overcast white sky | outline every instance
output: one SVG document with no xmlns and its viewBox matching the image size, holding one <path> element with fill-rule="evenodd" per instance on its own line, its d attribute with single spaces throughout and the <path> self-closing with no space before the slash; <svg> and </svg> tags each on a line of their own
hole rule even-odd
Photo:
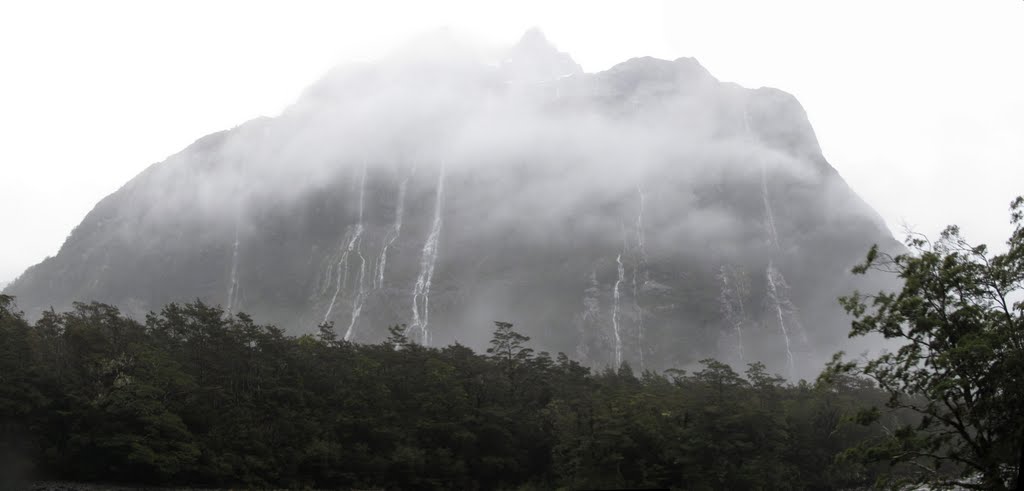
<svg viewBox="0 0 1024 491">
<path fill-rule="evenodd" d="M 1013 196 L 1024 193 L 1024 2 L 1017 0 L 899 0 L 822 1 L 704 0 L 604 2 L 584 1 L 437 2 L 161 1 L 30 1 L 0 3 L 0 252 L 0 282 L 13 279 L 28 266 L 56 253 L 66 236 L 97 202 L 142 170 L 205 135 L 262 115 L 276 115 L 331 66 L 347 60 L 371 60 L 413 35 L 445 25 L 495 43 L 512 43 L 530 26 L 539 26 L 560 49 L 568 52 L 588 71 L 598 71 L 634 56 L 695 57 L 718 78 L 750 87 L 773 86 L 793 93 L 805 106 L 828 160 L 898 233 L 904 221 L 924 233 L 934 233 L 947 223 L 959 223 L 974 240 L 999 245 L 1008 233 L 1006 207 Z"/>
</svg>

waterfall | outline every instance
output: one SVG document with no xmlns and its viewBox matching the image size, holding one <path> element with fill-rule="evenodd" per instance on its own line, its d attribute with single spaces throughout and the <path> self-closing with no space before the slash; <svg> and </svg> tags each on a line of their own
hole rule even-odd
<svg viewBox="0 0 1024 491">
<path fill-rule="evenodd" d="M 356 245 L 356 253 L 360 261 L 358 284 L 358 292 L 353 302 L 350 323 L 343 340 L 350 341 L 355 332 L 355 328 L 361 314 L 363 304 L 367 295 L 367 291 L 365 285 L 366 260 L 361 251 L 362 247 L 361 238 Z M 360 188 L 360 194 L 359 217 L 356 230 L 360 237 L 363 230 L 364 198 L 367 170 L 366 164 L 364 160 Z"/>
<path fill-rule="evenodd" d="M 232 317 L 235 308 L 238 283 L 237 275 L 239 264 L 239 227 L 238 220 L 236 217 L 234 231 L 234 237 L 230 279 L 228 288 L 226 304 L 226 310 L 228 317 Z"/>
<path fill-rule="evenodd" d="M 784 306 L 790 303 L 783 295 L 782 289 L 786 286 L 780 273 L 775 268 L 772 262 L 769 262 L 766 274 L 768 285 L 768 292 L 769 298 L 773 305 L 777 318 L 785 343 L 787 358 L 787 364 L 791 378 L 795 378 L 795 362 L 791 348 L 791 344 L 788 329 L 786 328 Z"/>
<path fill-rule="evenodd" d="M 774 262 L 770 259 L 766 272 L 766 277 L 768 288 L 768 300 L 779 324 L 779 328 L 784 340 L 790 377 L 795 379 L 795 361 L 792 351 L 790 332 L 797 331 L 806 343 L 806 336 L 799 321 L 797 310 L 789 298 L 788 293 L 789 288 L 781 271 L 775 267 Z M 762 158 L 760 162 L 760 184 L 768 239 L 773 251 L 773 255 L 777 256 L 781 250 L 779 236 L 768 190 L 766 166 Z M 743 115 L 745 131 L 751 139 L 755 138 L 750 128 L 748 111 L 744 108 Z M 789 328 L 786 321 L 786 317 L 790 318 Z"/>
<path fill-rule="evenodd" d="M 793 327 L 797 327 L 799 322 L 796 316 L 796 310 L 787 294 L 788 286 L 781 271 L 775 267 L 773 261 L 770 260 L 766 272 L 769 301 L 776 315 L 780 331 L 783 337 L 785 345 L 790 378 L 795 378 L 795 363 L 790 336 L 790 329 L 786 327 L 785 317 L 793 317 Z M 764 202 L 766 223 L 770 242 L 776 252 L 780 249 L 777 231 L 775 225 L 774 217 L 767 189 L 765 170 L 762 163 L 761 172 L 761 179 L 762 197 Z"/>
<path fill-rule="evenodd" d="M 622 261 L 622 254 L 620 253 L 616 258 L 617 265 L 618 277 L 613 290 L 613 310 L 612 314 L 613 330 L 615 341 L 615 351 L 616 369 L 621 368 L 622 358 L 622 345 L 618 320 L 619 314 L 620 292 L 620 286 L 624 279 L 624 267 Z"/>
<path fill-rule="evenodd" d="M 636 240 L 637 244 L 636 259 L 636 263 L 633 270 L 632 280 L 633 296 L 633 305 L 635 313 L 637 317 L 637 328 L 638 350 L 640 369 L 642 372 L 645 368 L 644 355 L 644 324 L 643 311 L 640 305 L 639 300 L 638 275 L 641 268 L 646 269 L 645 242 L 644 227 L 645 196 L 641 186 L 637 186 L 637 190 L 639 197 L 639 210 L 636 222 Z"/>
<path fill-rule="evenodd" d="M 432 228 L 424 245 L 421 257 L 420 272 L 414 286 L 412 307 L 413 313 L 413 321 L 406 331 L 407 333 L 415 330 L 419 331 L 421 344 L 428 347 L 430 343 L 429 322 L 429 295 L 434 271 L 438 254 L 438 244 L 442 226 L 442 209 L 444 193 L 445 165 L 442 161 L 440 169 L 437 187 L 433 223 Z"/>
<path fill-rule="evenodd" d="M 360 260 L 360 264 L 358 284 L 359 290 L 353 302 L 350 323 L 343 340 L 350 341 L 354 333 L 355 326 L 361 314 L 362 307 L 367 293 L 365 287 L 364 280 L 366 268 L 366 261 L 361 252 L 361 240 L 356 249 L 356 253 Z"/>
<path fill-rule="evenodd" d="M 331 314 L 343 287 L 347 285 L 347 280 L 349 265 L 349 258 L 356 249 L 360 242 L 364 228 L 363 221 L 366 175 L 366 164 L 364 160 L 362 168 L 359 196 L 358 213 L 357 223 L 351 232 L 347 246 L 345 247 L 337 264 L 337 278 L 335 290 L 324 317 L 323 322 L 327 322 Z M 362 288 L 362 273 L 360 279 L 360 288 Z M 365 263 L 360 269 L 364 270 Z M 361 258 L 361 254 L 357 251 Z"/>
<path fill-rule="evenodd" d="M 396 241 L 400 234 L 402 226 L 404 213 L 404 204 L 408 181 L 408 176 L 400 182 L 398 195 L 396 203 L 395 220 L 392 228 L 386 236 L 376 265 L 376 278 L 374 288 L 378 289 L 382 288 L 384 279 L 387 257 L 387 253 L 390 246 Z"/>
</svg>

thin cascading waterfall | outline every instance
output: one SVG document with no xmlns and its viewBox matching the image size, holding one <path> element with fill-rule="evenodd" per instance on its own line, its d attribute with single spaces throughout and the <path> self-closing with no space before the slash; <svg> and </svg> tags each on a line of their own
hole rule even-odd
<svg viewBox="0 0 1024 491">
<path fill-rule="evenodd" d="M 383 287 L 387 258 L 387 253 L 390 246 L 396 241 L 400 234 L 403 222 L 404 212 L 404 205 L 408 181 L 408 176 L 401 181 L 397 198 L 394 224 L 392 228 L 386 236 L 379 256 L 377 261 L 374 288 L 379 289 Z"/>
<path fill-rule="evenodd" d="M 350 341 L 354 333 L 355 327 L 361 314 L 362 306 L 366 296 L 365 280 L 366 264 L 366 260 L 362 253 L 362 235 L 364 228 L 363 220 L 365 201 L 365 190 L 367 171 L 365 160 L 362 167 L 362 173 L 360 185 L 360 197 L 358 219 L 354 234 L 355 251 L 360 261 L 358 281 L 358 291 L 353 301 L 349 326 L 344 337 L 345 341 Z"/>
<path fill-rule="evenodd" d="M 619 253 L 616 260 L 618 276 L 613 289 L 613 308 L 612 315 L 613 331 L 615 342 L 615 352 L 616 368 L 621 367 L 622 361 L 622 344 L 619 323 L 620 285 L 624 280 L 625 272 L 622 260 L 622 254 Z"/>
<path fill-rule="evenodd" d="M 759 160 L 760 185 L 767 230 L 769 237 L 769 241 L 775 250 L 779 250 L 779 242 L 775 219 L 769 196 L 767 184 L 766 166 L 763 158 Z M 757 140 L 750 127 L 748 111 L 744 107 L 743 114 L 744 131 L 749 139 L 753 140 Z"/>
<path fill-rule="evenodd" d="M 795 333 L 803 343 L 807 343 L 806 335 L 800 322 L 797 309 L 790 299 L 788 293 L 789 287 L 781 271 L 775 265 L 770 259 L 766 272 L 766 279 L 768 287 L 768 298 L 770 307 L 775 313 L 779 328 L 784 340 L 791 379 L 795 374 L 795 362 L 792 350 L 791 333 Z"/>
<path fill-rule="evenodd" d="M 336 276 L 335 290 L 324 317 L 323 322 L 327 322 L 330 316 L 343 288 L 347 283 L 349 257 L 355 248 L 361 234 L 360 227 L 355 227 L 349 236 L 350 238 L 338 261 L 336 269 L 338 270 Z"/>
<path fill-rule="evenodd" d="M 236 218 L 234 230 L 234 237 L 231 269 L 226 302 L 226 310 L 228 317 L 232 317 L 235 308 L 238 285 L 239 251 L 239 228 L 238 221 Z"/>
<path fill-rule="evenodd" d="M 430 346 L 429 317 L 429 297 L 432 280 L 438 254 L 438 244 L 442 226 L 442 208 L 444 197 L 445 164 L 442 162 L 440 169 L 437 187 L 433 222 L 431 230 L 425 242 L 421 256 L 420 272 L 414 285 L 412 306 L 413 314 L 412 324 L 407 328 L 406 332 L 419 331 L 421 345 Z"/>
<path fill-rule="evenodd" d="M 361 237 L 363 229 L 364 198 L 367 170 L 366 164 L 364 161 L 360 187 L 360 195 L 359 218 L 356 231 L 360 237 L 356 247 L 356 253 L 360 261 L 358 283 L 358 292 L 353 302 L 351 314 L 350 323 L 344 337 L 345 341 L 350 341 L 355 333 L 355 328 L 361 314 L 361 311 L 367 295 L 365 283 L 366 264 L 366 260 L 362 253 L 362 242 Z"/>
<path fill-rule="evenodd" d="M 322 297 L 326 296 L 335 282 L 334 278 L 335 270 L 341 258 L 345 251 L 344 247 L 337 250 L 327 257 L 326 264 L 318 292 L 317 297 Z M 347 226 L 342 243 L 346 244 L 351 236 L 352 230 L 352 226 Z"/>
<path fill-rule="evenodd" d="M 329 256 L 326 261 L 326 265 L 323 276 L 323 280 L 318 293 L 318 297 L 322 297 L 326 296 L 335 284 L 335 270 L 338 269 L 339 265 L 343 265 L 344 258 L 347 248 L 341 247 Z M 347 244 L 352 236 L 353 226 L 348 226 L 343 237 L 342 244 Z M 340 279 L 341 273 L 339 269 L 337 273 Z"/>
<path fill-rule="evenodd" d="M 633 305 L 637 321 L 638 354 L 641 372 L 645 369 L 644 352 L 644 322 L 643 311 L 639 302 L 639 291 L 638 278 L 641 268 L 646 269 L 645 236 L 644 227 L 645 196 L 641 186 L 637 186 L 637 190 L 639 198 L 639 210 L 636 222 L 636 240 L 637 244 L 636 257 L 636 263 L 634 268 L 632 277 L 633 299 Z"/>
<path fill-rule="evenodd" d="M 350 341 L 354 334 L 355 326 L 359 319 L 361 312 L 367 293 L 364 282 L 366 269 L 366 261 L 361 251 L 361 239 L 356 247 L 356 253 L 360 261 L 360 265 L 358 283 L 358 292 L 353 302 L 350 323 L 344 337 L 344 341 Z"/>
<path fill-rule="evenodd" d="M 366 165 L 364 161 L 362 168 L 362 173 L 360 185 L 357 223 L 352 229 L 347 246 L 345 247 L 337 264 L 336 271 L 337 280 L 336 281 L 335 290 L 324 317 L 323 322 L 326 323 L 330 316 L 343 288 L 348 282 L 349 258 L 355 250 L 362 257 L 356 250 L 361 240 L 364 227 L 363 222 L 365 192 L 366 172 Z M 362 280 L 360 280 L 360 288 L 362 288 Z M 364 270 L 365 263 L 361 269 Z"/>
<path fill-rule="evenodd" d="M 791 378 L 795 376 L 795 361 L 792 351 L 790 332 L 796 330 L 806 343 L 806 336 L 799 321 L 796 308 L 789 298 L 788 293 L 789 288 L 781 271 L 775 267 L 774 262 L 770 260 L 766 272 L 766 277 L 768 288 L 768 299 L 775 314 L 781 332 L 783 336 L 787 355 L 787 360 Z M 767 230 L 769 242 L 776 256 L 781 250 L 779 236 L 768 189 L 766 165 L 763 159 L 760 159 L 760 185 L 765 217 L 765 225 Z M 745 107 L 743 114 L 745 129 L 749 137 L 754 138 L 749 123 L 749 115 Z M 791 320 L 788 328 L 786 321 L 787 317 Z"/>
<path fill-rule="evenodd" d="M 766 278 L 768 286 L 768 298 L 776 315 L 779 328 L 784 340 L 787 357 L 787 362 L 791 378 L 795 377 L 795 361 L 792 351 L 792 345 L 790 337 L 790 330 L 786 324 L 786 317 L 795 317 L 795 309 L 786 292 L 788 287 L 781 272 L 774 266 L 774 262 L 770 260 L 766 273 Z M 775 220 L 767 188 L 767 182 L 765 169 L 762 163 L 761 170 L 761 190 L 765 211 L 766 227 L 768 231 L 770 244 L 777 253 L 780 248 L 777 230 L 775 226 Z"/>
<path fill-rule="evenodd" d="M 775 267 L 770 261 L 766 273 L 769 299 L 772 304 L 784 339 L 787 357 L 787 365 L 789 372 L 791 378 L 795 377 L 795 360 L 792 351 L 792 347 L 789 335 L 789 331 L 786 326 L 785 318 L 787 314 L 783 309 L 789 302 L 784 295 L 785 284 L 784 279 Z"/>
</svg>

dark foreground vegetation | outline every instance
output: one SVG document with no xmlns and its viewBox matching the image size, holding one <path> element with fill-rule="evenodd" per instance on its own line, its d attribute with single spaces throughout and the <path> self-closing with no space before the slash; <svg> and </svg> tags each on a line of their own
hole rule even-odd
<svg viewBox="0 0 1024 491">
<path fill-rule="evenodd" d="M 875 268 L 895 273 L 905 282 L 901 292 L 850 296 L 842 301 L 854 318 L 852 335 L 876 333 L 901 341 L 902 348 L 874 359 L 851 362 L 838 357 L 818 381 L 789 384 L 753 363 L 742 375 L 715 360 L 705 360 L 698 371 L 636 374 L 627 366 L 595 373 L 560 354 L 535 353 L 510 324 L 497 322 L 490 350 L 480 355 L 461 345 L 430 349 L 409 343 L 397 326 L 384 344 L 358 345 L 339 340 L 330 325 L 315 336 L 289 337 L 242 314 L 231 317 L 204 303 L 172 304 L 140 323 L 103 304 L 79 304 L 69 313 L 48 313 L 33 325 L 22 318 L 11 297 L 0 295 L 0 473 L 9 487 L 11 476 L 156 485 L 419 489 L 515 489 L 665 487 L 684 489 L 852 489 L 923 482 L 980 489 L 1020 489 L 1024 437 L 1024 307 L 1019 300 L 1024 282 L 1024 233 L 1019 199 L 1013 207 L 1015 230 L 1005 255 L 968 245 L 952 227 L 937 241 L 910 240 L 911 253 L 890 258 L 873 251 L 857 272 Z"/>
<path fill-rule="evenodd" d="M 885 394 L 854 377 L 840 377 L 828 384 L 789 386 L 754 364 L 742 378 L 727 366 L 708 359 L 697 373 L 635 374 L 627 367 L 595 374 L 561 355 L 534 354 L 509 324 L 498 324 L 490 352 L 483 356 L 459 345 L 436 349 L 406 343 L 398 328 L 386 344 L 362 345 L 340 342 L 326 326 L 319 336 L 287 337 L 274 327 L 257 325 L 243 314 L 229 320 L 220 309 L 202 304 L 170 305 L 140 324 L 101 304 L 80 304 L 71 312 L 47 315 L 32 327 L 12 311 L 6 298 L 2 308 L 2 385 L 0 397 L 7 429 L 19 437 L 5 449 L 45 475 L 73 480 L 223 486 L 438 488 L 672 486 L 694 489 L 829 489 L 874 482 L 877 468 L 835 459 L 844 449 L 882 432 L 880 425 L 864 427 L 848 421 L 863 403 L 884 403 Z"/>
</svg>

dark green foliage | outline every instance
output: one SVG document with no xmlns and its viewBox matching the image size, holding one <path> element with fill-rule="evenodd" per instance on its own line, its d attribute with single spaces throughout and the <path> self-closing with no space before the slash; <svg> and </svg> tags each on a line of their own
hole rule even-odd
<svg viewBox="0 0 1024 491">
<path fill-rule="evenodd" d="M 850 336 L 880 334 L 899 343 L 898 348 L 865 361 L 843 362 L 838 354 L 829 372 L 863 374 L 889 393 L 888 408 L 914 414 L 913 424 L 892 425 L 882 438 L 868 440 L 848 454 L 866 461 L 887 461 L 907 471 L 889 481 L 897 485 L 926 483 L 936 486 L 960 486 L 972 489 L 1024 489 L 1024 358 L 1024 233 L 1024 199 L 1018 197 L 1011 205 L 1011 222 L 1014 228 L 1005 253 L 992 255 L 984 245 L 970 246 L 955 226 L 947 228 L 935 243 L 917 235 L 908 238 L 909 253 L 891 257 L 872 248 L 865 262 L 853 270 L 858 274 L 874 268 L 897 275 L 904 283 L 901 291 L 865 295 L 857 293 L 841 301 L 855 319 Z M 877 410 L 862 413 L 857 420 L 872 424 L 884 415 Z"/>
<path fill-rule="evenodd" d="M 788 385 L 755 363 L 742 376 L 718 361 L 704 360 L 696 373 L 635 374 L 628 365 L 594 374 L 562 354 L 535 353 L 511 324 L 498 322 L 491 346 L 483 356 L 461 345 L 432 349 L 409 343 L 398 325 L 381 345 L 357 345 L 340 340 L 329 323 L 315 335 L 288 337 L 274 327 L 257 324 L 243 313 L 229 318 L 221 309 L 200 303 L 172 304 L 140 324 L 101 304 L 77 304 L 70 313 L 49 313 L 33 326 L 14 310 L 11 297 L 0 299 L 0 406 L 5 427 L 5 462 L 19 461 L 22 474 L 67 479 L 166 485 L 319 488 L 454 489 L 629 487 L 669 487 L 681 489 L 841 489 L 873 482 L 879 471 L 852 459 L 838 459 L 849 446 L 881 435 L 881 423 L 867 428 L 852 422 L 863 403 L 883 403 L 885 395 L 859 379 L 842 376 L 814 385 Z"/>
</svg>

